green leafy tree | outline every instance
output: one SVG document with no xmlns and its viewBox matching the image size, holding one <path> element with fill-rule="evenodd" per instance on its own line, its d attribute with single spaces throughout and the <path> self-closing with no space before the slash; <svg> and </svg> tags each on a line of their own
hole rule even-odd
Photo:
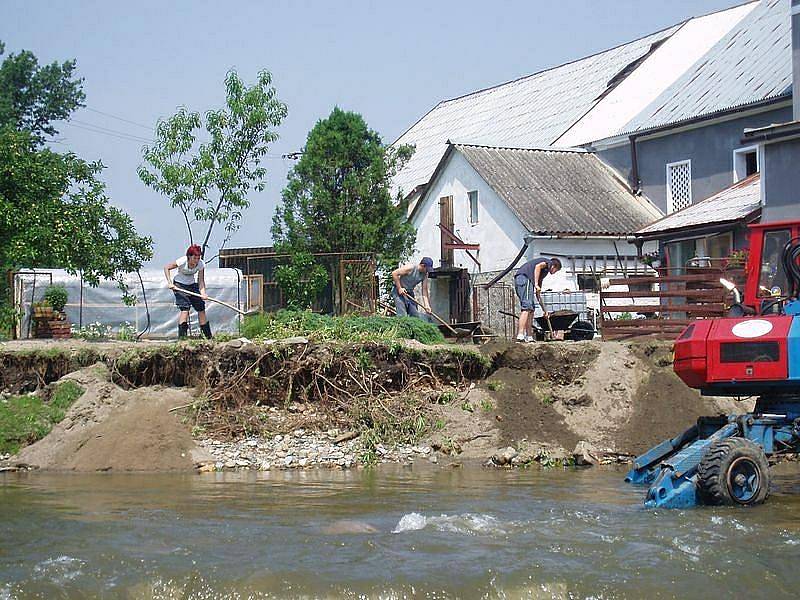
<svg viewBox="0 0 800 600">
<path fill-rule="evenodd" d="M 122 284 L 122 274 L 136 270 L 152 256 L 152 239 L 138 235 L 129 216 L 109 203 L 104 184 L 97 178 L 104 166 L 99 162 L 87 162 L 71 153 L 59 154 L 43 146 L 47 136 L 57 133 L 52 121 L 66 118 L 83 103 L 82 79 L 74 77 L 75 61 L 41 67 L 29 51 L 6 57 L 0 65 L 0 241 L 0 330 L 11 315 L 6 273 L 20 267 L 61 267 L 73 273 L 82 272 L 85 279 L 92 285 L 98 284 L 100 278 L 114 278 Z"/>
<path fill-rule="evenodd" d="M 124 274 L 135 271 L 152 256 L 152 239 L 138 235 L 129 216 L 109 203 L 104 183 L 97 178 L 103 167 L 100 162 L 89 163 L 72 154 L 59 154 L 46 149 L 37 149 L 30 133 L 5 129 L 0 134 L 0 236 L 5 242 L 0 246 L 0 264 L 7 270 L 22 266 L 37 267 L 59 267 L 73 273 L 81 272 L 85 280 L 95 286 L 101 278 L 117 279 L 120 283 Z"/>
<path fill-rule="evenodd" d="M 315 300 L 324 289 L 330 279 L 324 267 L 315 263 L 312 255 L 306 252 L 299 252 L 292 255 L 289 264 L 278 266 L 275 271 L 275 280 L 282 291 L 286 300 L 288 308 L 294 310 L 302 310 L 310 308 Z"/>
<path fill-rule="evenodd" d="M 81 107 L 85 97 L 82 87 L 83 79 L 74 77 L 76 64 L 74 60 L 59 64 L 55 62 L 49 65 L 40 66 L 35 56 L 30 51 L 23 51 L 17 54 L 9 54 L 0 65 L 0 128 L 9 127 L 19 131 L 24 130 L 30 132 L 36 142 L 42 143 L 46 137 L 58 133 L 52 121 L 67 119 L 76 108 Z M 0 41 L 0 57 L 4 52 L 4 44 Z"/>
<path fill-rule="evenodd" d="M 409 146 L 394 148 L 384 145 L 379 135 L 368 127 L 361 115 L 341 110 L 337 106 L 327 119 L 320 120 L 310 132 L 301 158 L 289 174 L 289 180 L 273 220 L 272 233 L 277 249 L 283 252 L 375 252 L 382 267 L 390 267 L 409 254 L 415 240 L 415 230 L 406 217 L 406 205 L 398 198 L 393 201 L 390 190 L 392 178 L 411 156 L 413 148 Z"/>
<path fill-rule="evenodd" d="M 181 107 L 172 117 L 157 123 L 155 144 L 145 147 L 143 154 L 144 164 L 137 170 L 143 183 L 168 198 L 172 206 L 180 210 L 184 218 L 190 243 L 200 243 L 204 256 L 216 224 L 221 225 L 225 235 L 219 247 L 223 246 L 238 228 L 243 211 L 250 206 L 249 193 L 264 191 L 267 170 L 261 164 L 270 144 L 278 138 L 274 130 L 287 115 L 286 105 L 279 101 L 269 71 L 260 71 L 256 84 L 247 86 L 233 70 L 226 75 L 226 108 L 207 111 L 204 116 Z M 196 237 L 194 227 L 198 222 L 205 231 Z"/>
</svg>

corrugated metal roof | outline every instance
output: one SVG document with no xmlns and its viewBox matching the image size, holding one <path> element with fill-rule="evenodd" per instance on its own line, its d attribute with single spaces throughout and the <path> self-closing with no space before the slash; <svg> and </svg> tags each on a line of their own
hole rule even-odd
<svg viewBox="0 0 800 600">
<path fill-rule="evenodd" d="M 416 150 L 410 161 L 394 179 L 394 187 L 408 193 L 418 185 L 427 183 L 447 147 L 447 140 L 464 140 L 470 143 L 528 147 L 549 146 L 597 102 L 608 89 L 610 83 L 628 67 L 652 51 L 654 45 L 666 39 L 681 26 L 677 25 L 670 28 L 603 52 L 497 86 L 440 103 L 400 137 L 394 144 L 415 144 Z"/>
<path fill-rule="evenodd" d="M 634 132 L 677 123 L 694 118 L 789 95 L 792 83 L 791 29 L 790 4 L 787 0 L 761 0 L 758 6 L 723 38 L 699 61 L 646 108 L 622 128 L 618 134 Z"/>
<path fill-rule="evenodd" d="M 669 215 L 637 231 L 637 235 L 658 233 L 717 223 L 725 223 L 745 219 L 761 207 L 760 190 L 760 175 L 757 173 L 737 183 L 704 200 Z"/>
<path fill-rule="evenodd" d="M 454 144 L 455 149 L 463 154 L 470 164 L 508 205 L 528 230 L 536 234 L 599 235 L 624 235 L 635 231 L 662 215 L 657 208 L 645 198 L 635 196 L 613 172 L 591 153 L 559 150 L 537 150 Z"/>
</svg>

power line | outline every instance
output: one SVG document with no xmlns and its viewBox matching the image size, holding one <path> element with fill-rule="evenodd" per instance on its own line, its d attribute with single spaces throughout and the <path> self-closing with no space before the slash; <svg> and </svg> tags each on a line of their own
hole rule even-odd
<svg viewBox="0 0 800 600">
<path fill-rule="evenodd" d="M 109 113 L 88 107 L 84 106 L 85 110 L 86 110 L 102 115 L 143 128 L 151 132 L 153 131 L 153 127 L 149 126 Z"/>
<path fill-rule="evenodd" d="M 76 123 L 85 126 L 94 128 L 110 133 L 124 136 L 136 139 L 138 140 L 152 143 L 153 139 L 146 138 L 137 134 L 133 134 L 123 131 L 114 129 L 88 122 L 82 121 L 78 119 L 70 119 L 70 122 Z"/>
<path fill-rule="evenodd" d="M 85 126 L 77 124 L 76 123 L 67 121 L 63 123 L 75 128 L 105 135 L 127 141 L 130 141 L 138 143 L 152 143 L 152 140 L 141 138 L 120 132 L 116 132 L 95 126 Z"/>
</svg>

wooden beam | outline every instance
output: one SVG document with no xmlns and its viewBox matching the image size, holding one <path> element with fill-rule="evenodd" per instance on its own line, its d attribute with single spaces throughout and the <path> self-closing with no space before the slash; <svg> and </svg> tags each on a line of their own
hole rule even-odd
<svg viewBox="0 0 800 600">
<path fill-rule="evenodd" d="M 688 290 L 677 290 L 641 291 L 619 292 L 602 292 L 600 297 L 607 298 L 687 298 L 724 301 L 725 293 L 725 289 L 715 290 Z"/>
<path fill-rule="evenodd" d="M 677 304 L 637 305 L 602 306 L 600 311 L 609 313 L 614 312 L 636 312 L 640 313 L 665 312 L 685 312 L 695 314 L 710 314 L 722 316 L 726 307 L 724 303 L 709 303 L 705 304 Z"/>
<path fill-rule="evenodd" d="M 609 285 L 619 285 L 663 283 L 690 282 L 708 282 L 710 285 L 722 287 L 719 281 L 712 276 L 708 275 L 684 275 L 676 276 L 669 275 L 661 277 L 649 276 L 622 278 L 614 278 L 609 281 Z M 724 274 L 719 273 L 721 278 Z"/>
</svg>

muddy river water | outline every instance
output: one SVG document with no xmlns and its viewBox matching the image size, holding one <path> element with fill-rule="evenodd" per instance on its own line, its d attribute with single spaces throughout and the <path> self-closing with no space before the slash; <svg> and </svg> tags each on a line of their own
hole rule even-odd
<svg viewBox="0 0 800 600">
<path fill-rule="evenodd" d="M 623 471 L 611 469 L 498 471 L 479 467 L 393 467 L 372 471 L 323 471 L 188 475 L 46 474 L 0 474 L 0 598 L 269 598 L 273 597 L 574 598 L 709 598 L 742 597 L 797 598 L 800 593 L 800 465 L 780 466 L 773 475 L 773 494 L 766 505 L 752 509 L 705 508 L 682 511 L 647 511 L 641 505 L 643 490 L 623 484 Z"/>
</svg>

